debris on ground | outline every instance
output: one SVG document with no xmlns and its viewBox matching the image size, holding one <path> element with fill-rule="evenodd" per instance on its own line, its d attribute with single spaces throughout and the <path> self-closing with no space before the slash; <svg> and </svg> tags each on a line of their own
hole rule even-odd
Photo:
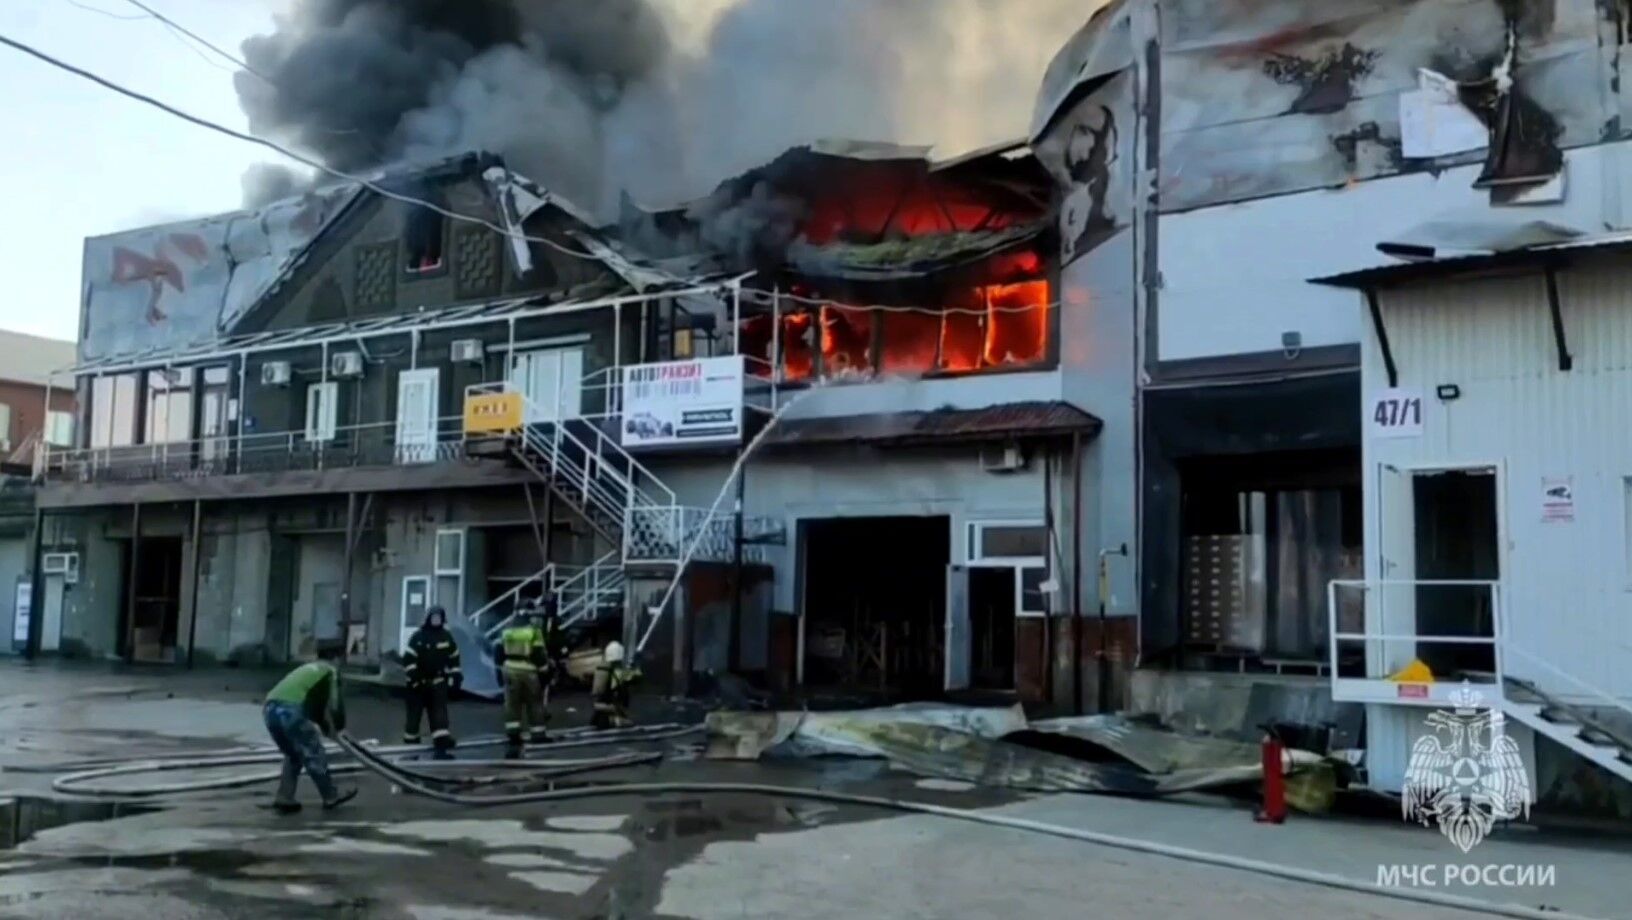
<svg viewBox="0 0 1632 920">
<path fill-rule="evenodd" d="M 1157 797 L 1192 791 L 1256 787 L 1263 775 L 1259 745 L 1234 740 L 1180 733 L 1156 724 L 1115 714 L 1029 722 L 1020 707 L 989 708 L 910 704 L 887 708 L 837 712 L 714 712 L 706 719 L 710 737 L 706 756 L 715 759 L 795 758 L 833 756 L 887 759 L 894 767 L 923 776 L 1033 792 L 1075 792 Z M 1321 754 L 1291 749 L 1285 753 L 1288 802 L 1300 811 L 1319 813 L 1330 809 L 1336 790 L 1335 771 Z"/>
</svg>

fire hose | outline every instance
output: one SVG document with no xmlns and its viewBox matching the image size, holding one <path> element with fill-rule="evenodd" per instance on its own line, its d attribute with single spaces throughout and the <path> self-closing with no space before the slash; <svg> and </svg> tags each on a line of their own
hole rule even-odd
<svg viewBox="0 0 1632 920">
<path fill-rule="evenodd" d="M 358 764 L 406 791 L 444 803 L 465 806 L 509 806 L 629 795 L 644 796 L 676 794 L 734 794 L 799 799 L 933 816 L 1073 840 L 1211 866 L 1238 870 L 1312 885 L 1483 914 L 1533 920 L 1592 920 L 1578 915 L 1409 888 L 1392 888 L 1332 874 L 1241 857 L 1213 853 L 982 811 L 905 800 L 811 788 L 749 783 L 683 782 L 614 783 L 520 793 L 487 795 L 454 793 L 435 788 L 341 733 L 338 744 L 355 758 Z"/>
<path fill-rule="evenodd" d="M 281 763 L 284 755 L 274 747 L 235 750 L 202 755 L 176 755 L 136 761 L 95 761 L 72 766 L 86 767 L 58 777 L 51 783 L 54 791 L 67 795 L 102 798 L 147 798 L 240 788 L 278 780 L 282 770 L 177 783 L 113 788 L 91 785 L 108 779 L 149 773 L 186 772 Z M 419 766 L 436 773 L 419 773 L 393 762 L 394 768 L 418 779 L 445 783 L 458 782 L 435 774 L 451 770 L 486 769 L 528 772 L 533 779 L 551 780 L 595 770 L 655 763 L 663 758 L 662 752 L 635 753 L 582 760 L 461 760 L 420 762 Z M 636 730 L 616 730 L 608 732 L 577 732 L 574 736 L 539 746 L 550 752 L 619 743 L 667 740 L 694 733 L 700 728 L 668 725 Z M 431 749 L 419 744 L 378 748 L 370 753 L 381 758 L 402 758 L 423 754 Z M 332 765 L 331 774 L 344 775 L 365 769 L 358 763 Z M 503 737 L 476 740 L 464 743 L 465 747 L 488 747 L 506 743 Z M 351 750 L 344 745 L 326 745 L 329 754 L 343 754 Z M 25 772 L 56 772 L 46 767 L 31 767 Z"/>
</svg>

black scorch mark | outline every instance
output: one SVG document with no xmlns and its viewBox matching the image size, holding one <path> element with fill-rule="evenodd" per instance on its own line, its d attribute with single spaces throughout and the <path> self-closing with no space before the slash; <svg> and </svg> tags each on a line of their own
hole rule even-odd
<svg viewBox="0 0 1632 920">
<path fill-rule="evenodd" d="M 1319 58 L 1304 58 L 1286 54 L 1274 54 L 1262 64 L 1265 74 L 1278 84 L 1301 87 L 1301 91 L 1290 107 L 1289 113 L 1306 114 L 1326 114 L 1340 111 L 1353 100 L 1356 83 L 1373 72 L 1379 52 L 1360 49 L 1350 43 L 1344 43 L 1341 47 Z"/>
</svg>

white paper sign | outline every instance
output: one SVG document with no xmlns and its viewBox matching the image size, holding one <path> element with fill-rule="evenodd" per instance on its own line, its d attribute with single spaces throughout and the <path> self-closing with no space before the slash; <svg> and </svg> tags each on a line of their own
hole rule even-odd
<svg viewBox="0 0 1632 920">
<path fill-rule="evenodd" d="M 1423 433 L 1424 401 L 1420 390 L 1405 388 L 1379 390 L 1369 402 L 1368 423 L 1370 436 L 1374 438 L 1406 438 L 1419 436 Z"/>
<path fill-rule="evenodd" d="M 1573 522 L 1575 518 L 1575 501 L 1573 489 L 1573 477 L 1544 477 L 1542 481 L 1541 512 L 1541 520 L 1545 523 L 1564 523 Z"/>
<path fill-rule="evenodd" d="M 14 623 L 13 642 L 27 644 L 31 624 L 32 608 L 32 581 L 20 578 L 15 587 Z"/>
<path fill-rule="evenodd" d="M 625 371 L 623 386 L 622 444 L 628 448 L 729 443 L 740 442 L 743 432 L 744 384 L 745 360 L 742 355 L 633 366 Z"/>
</svg>

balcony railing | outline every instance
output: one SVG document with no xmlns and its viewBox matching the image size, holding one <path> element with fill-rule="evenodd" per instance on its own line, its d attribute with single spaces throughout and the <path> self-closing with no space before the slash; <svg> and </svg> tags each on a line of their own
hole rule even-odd
<svg viewBox="0 0 1632 920">
<path fill-rule="evenodd" d="M 37 477 L 46 481 L 85 483 L 123 483 L 185 480 L 246 473 L 275 473 L 424 464 L 455 461 L 464 455 L 463 416 L 438 418 L 434 432 L 414 432 L 405 437 L 395 421 L 335 428 L 332 437 L 310 439 L 306 431 L 247 434 L 243 436 L 215 436 L 188 441 L 87 449 L 44 448 L 36 465 Z"/>
</svg>

